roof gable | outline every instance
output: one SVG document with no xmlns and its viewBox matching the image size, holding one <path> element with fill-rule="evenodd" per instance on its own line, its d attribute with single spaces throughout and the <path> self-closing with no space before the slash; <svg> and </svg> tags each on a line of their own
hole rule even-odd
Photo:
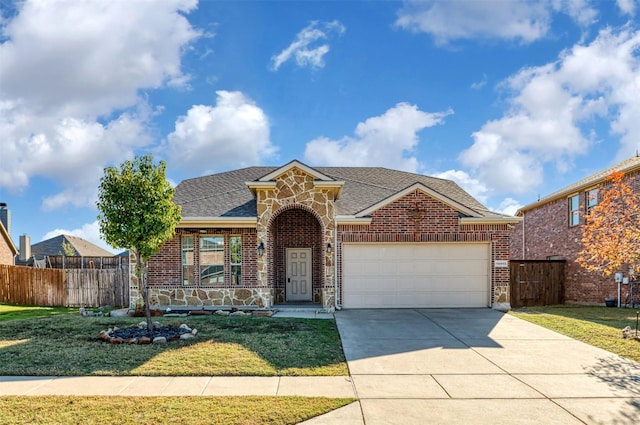
<svg viewBox="0 0 640 425">
<path fill-rule="evenodd" d="M 433 190 L 421 183 L 418 182 L 398 192 L 397 192 L 392 195 L 356 214 L 355 217 L 365 217 L 370 215 L 377 210 L 394 202 L 418 190 L 433 198 L 470 217 L 482 217 L 479 213 Z"/>
<path fill-rule="evenodd" d="M 258 181 L 263 182 L 273 181 L 278 177 L 282 175 L 295 168 L 297 168 L 307 174 L 311 176 L 316 180 L 327 181 L 332 181 L 333 179 L 310 167 L 296 160 L 292 160 L 291 162 L 270 172 L 264 176 L 258 179 Z"/>
</svg>

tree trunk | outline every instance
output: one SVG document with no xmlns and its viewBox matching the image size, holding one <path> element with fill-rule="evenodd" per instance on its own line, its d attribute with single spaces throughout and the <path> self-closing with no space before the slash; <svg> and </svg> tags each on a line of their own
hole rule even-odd
<svg viewBox="0 0 640 425">
<path fill-rule="evenodd" d="M 151 332 L 153 331 L 153 323 L 151 317 L 149 298 L 148 284 L 147 279 L 148 260 L 140 257 L 137 263 L 139 278 L 140 290 L 142 295 L 143 301 L 143 308 L 144 308 L 147 325 L 147 329 Z"/>
</svg>

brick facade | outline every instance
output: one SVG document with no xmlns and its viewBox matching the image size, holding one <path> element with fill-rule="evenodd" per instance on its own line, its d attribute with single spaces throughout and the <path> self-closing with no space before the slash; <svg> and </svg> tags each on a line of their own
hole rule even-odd
<svg viewBox="0 0 640 425">
<path fill-rule="evenodd" d="M 6 241 L 0 236 L 0 264 L 14 265 L 14 254 Z"/>
<path fill-rule="evenodd" d="M 416 243 L 451 242 L 470 243 L 485 242 L 491 245 L 491 295 L 492 304 L 509 304 L 509 268 L 494 268 L 495 260 L 509 260 L 509 241 L 510 227 L 505 224 L 491 224 L 461 225 L 458 211 L 418 190 L 372 213 L 372 222 L 369 226 L 353 225 L 338 225 L 338 284 L 342 289 L 342 264 L 341 260 L 342 250 L 342 243 L 359 242 L 372 242 L 376 243 L 391 242 L 409 242 Z"/>
<path fill-rule="evenodd" d="M 565 300 L 569 303 L 603 303 L 604 297 L 617 297 L 617 286 L 612 276 L 604 277 L 599 273 L 585 270 L 575 261 L 582 248 L 582 237 L 583 225 L 585 221 L 587 192 L 582 190 L 558 199 L 556 199 L 532 209 L 524 211 L 522 215 L 523 221 L 516 225 L 511 235 L 510 248 L 510 258 L 514 260 L 539 260 L 561 258 L 566 260 L 565 275 Z M 579 226 L 569 226 L 569 196 L 579 194 Z M 632 187 L 636 195 L 640 196 L 640 182 L 639 173 L 635 172 L 626 176 L 625 183 Z"/>
</svg>

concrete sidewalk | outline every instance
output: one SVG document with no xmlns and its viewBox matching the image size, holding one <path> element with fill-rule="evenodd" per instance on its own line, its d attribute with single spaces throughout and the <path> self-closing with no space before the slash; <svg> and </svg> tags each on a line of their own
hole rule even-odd
<svg viewBox="0 0 640 425">
<path fill-rule="evenodd" d="M 154 377 L 134 376 L 100 377 L 91 376 L 69 377 L 1 376 L 0 381 L 0 395 L 40 396 L 44 395 L 113 396 L 235 396 L 285 396 L 290 395 L 341 398 L 354 398 L 355 394 L 350 377 L 333 377 Z"/>
</svg>

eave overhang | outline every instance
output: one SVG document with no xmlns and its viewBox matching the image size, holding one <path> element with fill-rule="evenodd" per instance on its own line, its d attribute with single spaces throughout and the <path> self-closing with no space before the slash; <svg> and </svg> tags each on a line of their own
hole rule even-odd
<svg viewBox="0 0 640 425">
<path fill-rule="evenodd" d="M 372 221 L 372 217 L 357 217 L 352 215 L 348 216 L 341 216 L 339 215 L 335 217 L 336 225 L 370 225 Z"/>
<path fill-rule="evenodd" d="M 188 217 L 181 220 L 177 226 L 177 228 L 255 228 L 257 224 L 257 217 Z"/>
<path fill-rule="evenodd" d="M 508 224 L 516 224 L 522 221 L 522 217 L 460 217 L 460 225 L 485 225 Z"/>
</svg>

